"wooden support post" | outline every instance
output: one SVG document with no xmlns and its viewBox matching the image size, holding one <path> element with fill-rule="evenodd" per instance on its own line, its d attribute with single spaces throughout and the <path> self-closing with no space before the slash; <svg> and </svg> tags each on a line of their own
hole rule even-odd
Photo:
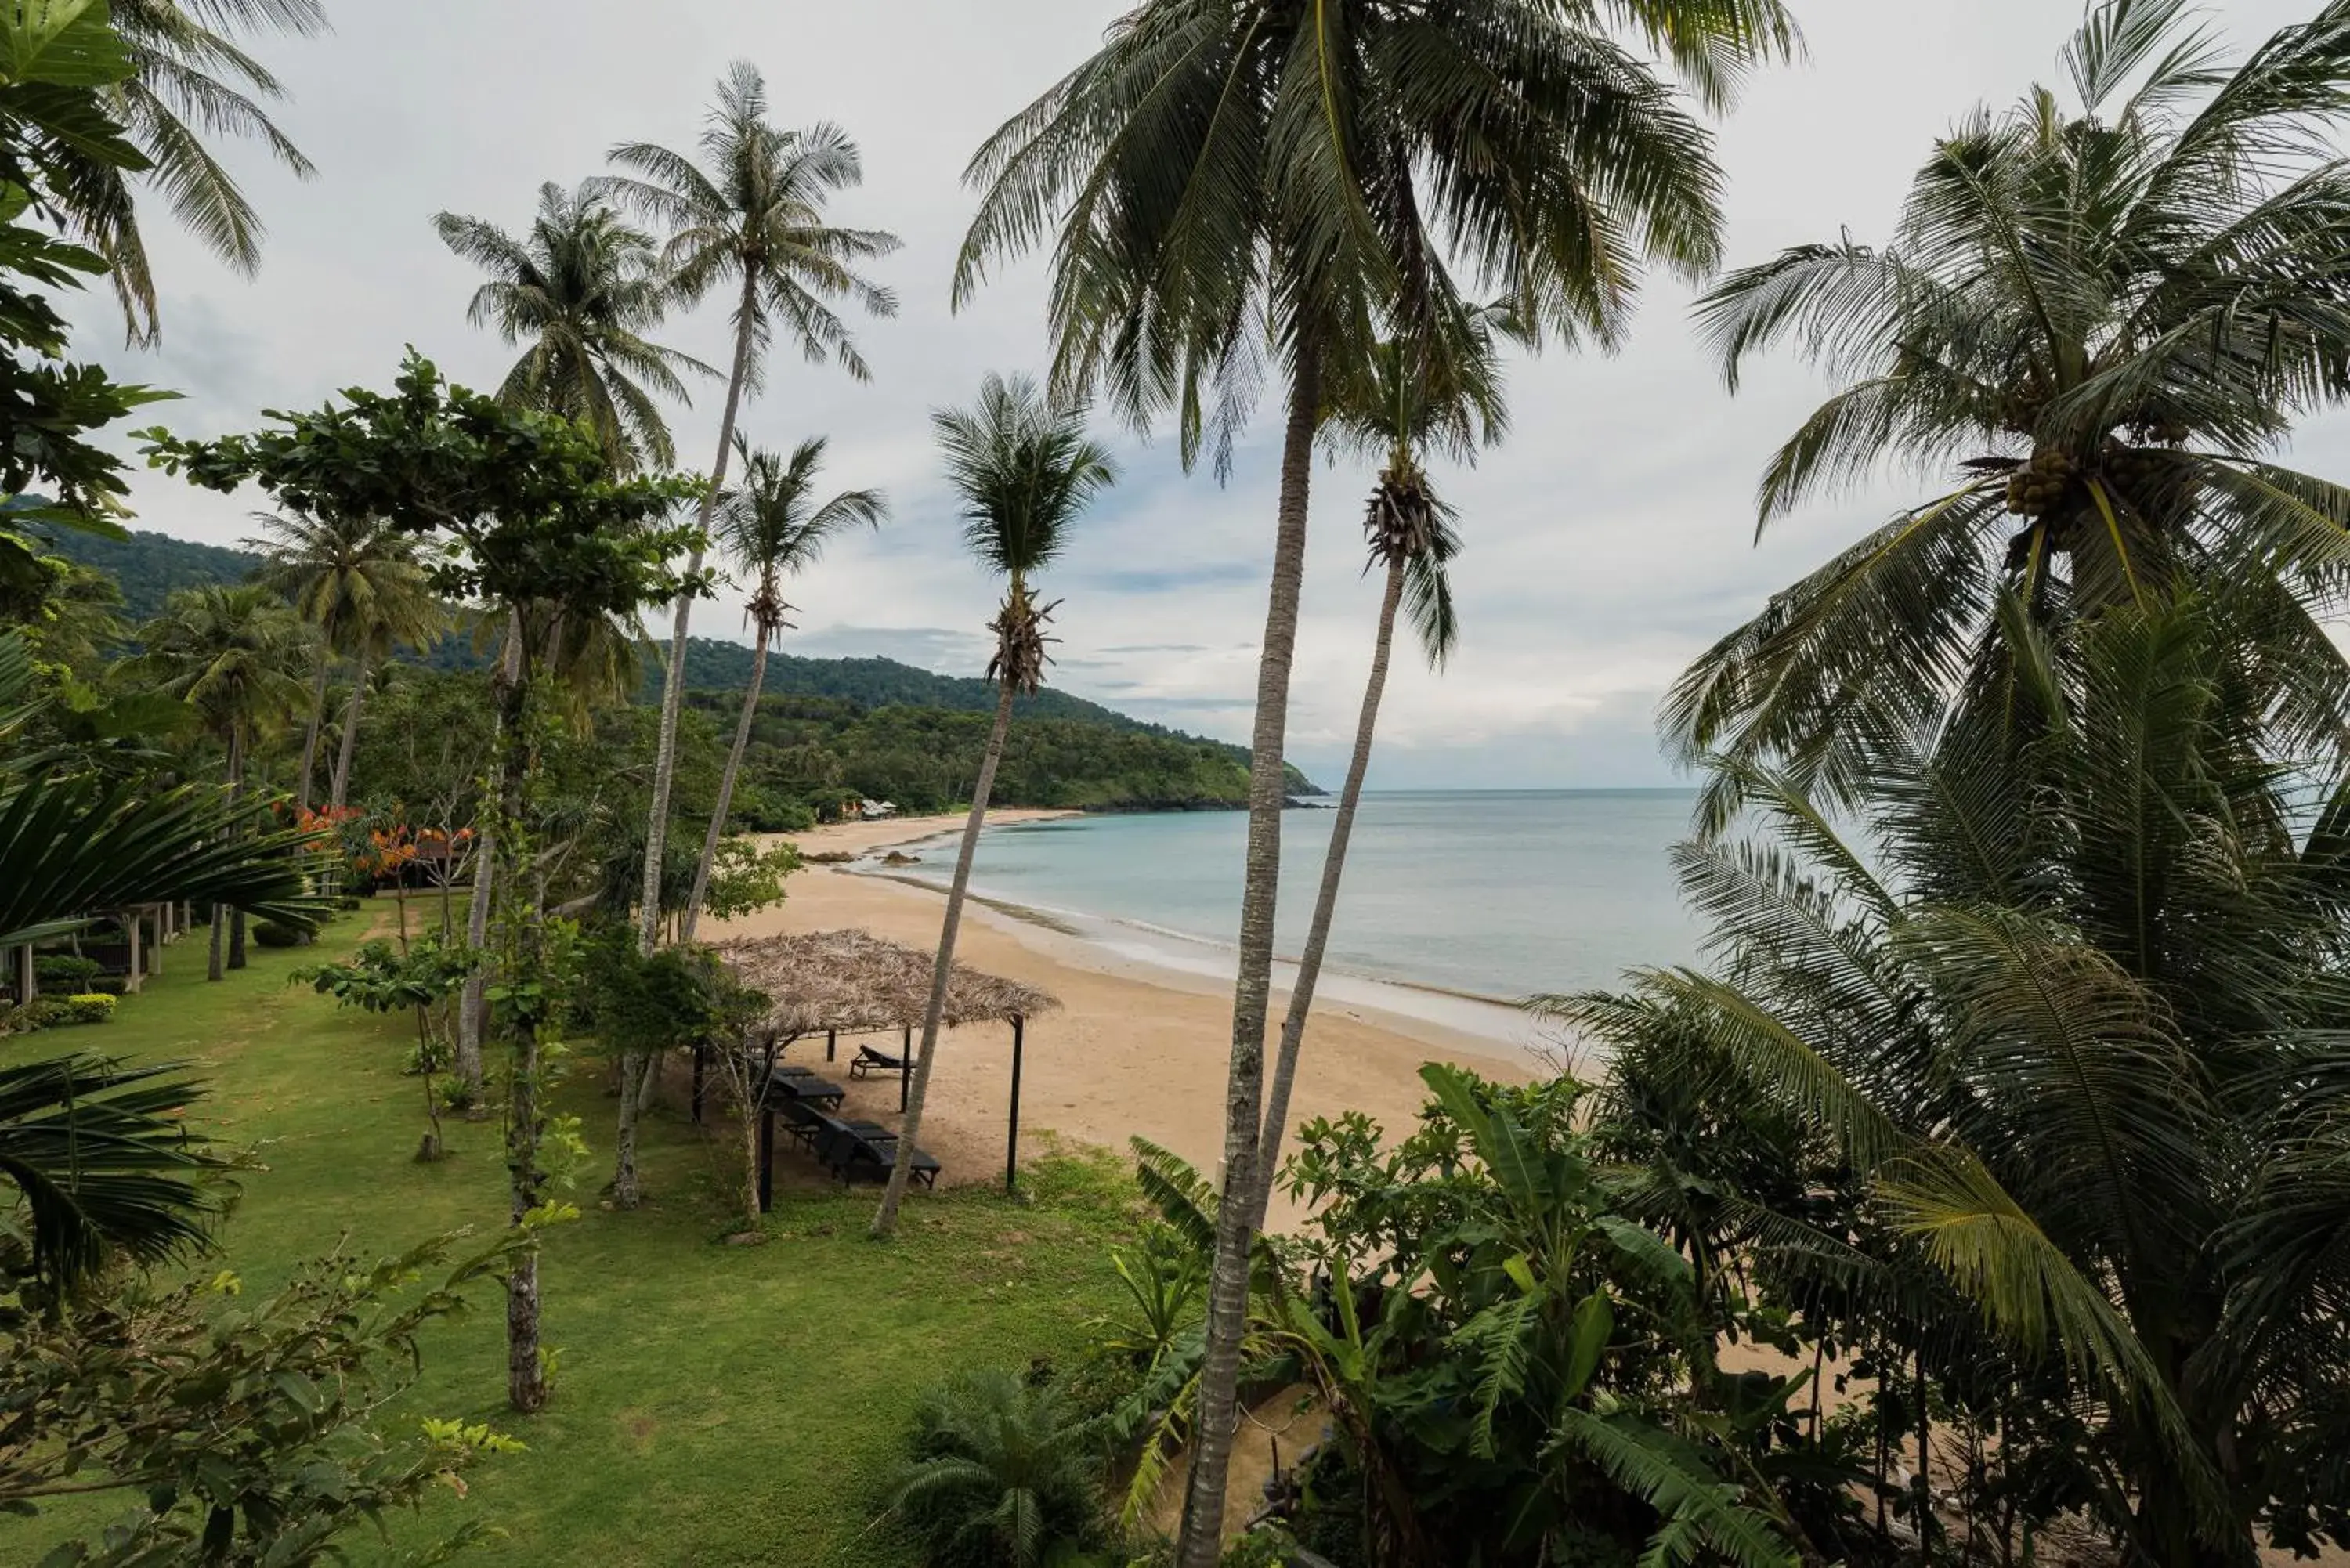
<svg viewBox="0 0 2350 1568">
<path fill-rule="evenodd" d="M 145 918 L 143 911 L 133 909 L 121 918 L 120 922 L 124 929 L 127 940 L 128 961 L 124 987 L 126 993 L 135 994 L 141 989 L 143 971 L 142 939 Z"/>
<path fill-rule="evenodd" d="M 763 1101 L 760 1111 L 758 1194 L 760 1212 L 768 1212 L 772 1205 L 775 1120 L 773 1108 Z"/>
<path fill-rule="evenodd" d="M 909 1026 L 904 1032 L 900 1058 L 901 1064 L 901 1085 L 899 1111 L 902 1115 L 908 1108 L 910 1078 L 913 1071 L 912 1041 L 911 1030 Z"/>
<path fill-rule="evenodd" d="M 836 1058 L 837 1031 L 828 1029 L 827 1033 L 827 1061 L 831 1064 Z"/>
<path fill-rule="evenodd" d="M 1006 1189 L 1008 1195 L 1016 1189 L 1018 1129 L 1024 1035 L 1024 1018 L 1015 1014 L 1012 1020 L 1013 1034 L 1013 1053 L 1007 1148 Z"/>
<path fill-rule="evenodd" d="M 18 972 L 16 989 L 19 1005 L 28 1004 L 37 997 L 35 950 L 30 943 L 22 946 L 18 950 Z"/>
<path fill-rule="evenodd" d="M 696 1126 L 702 1125 L 703 1119 L 705 1067 L 708 1048 L 706 1044 L 697 1044 L 694 1049 L 691 1093 L 691 1119 Z"/>
<path fill-rule="evenodd" d="M 151 912 L 155 929 L 153 943 L 149 950 L 147 973 L 151 977 L 160 977 L 163 971 L 163 949 L 168 940 L 169 904 L 154 906 Z"/>
</svg>

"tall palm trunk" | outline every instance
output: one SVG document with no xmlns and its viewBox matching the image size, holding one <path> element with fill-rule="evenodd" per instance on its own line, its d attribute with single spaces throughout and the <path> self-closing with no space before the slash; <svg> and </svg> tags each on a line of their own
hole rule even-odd
<svg viewBox="0 0 2350 1568">
<path fill-rule="evenodd" d="M 1206 1353 L 1200 1377 L 1190 1476 L 1178 1552 L 1178 1568 L 1212 1568 L 1220 1557 L 1226 1480 L 1235 1428 L 1237 1376 L 1248 1307 L 1263 1100 L 1263 1047 L 1271 987 L 1282 818 L 1287 797 L 1284 753 L 1287 704 L 1305 555 L 1313 451 L 1320 400 L 1319 349 L 1309 327 L 1302 331 L 1294 374 L 1281 473 L 1278 522 L 1252 746 L 1250 811 L 1227 1094 L 1223 1190 L 1210 1282 Z"/>
<path fill-rule="evenodd" d="M 721 780 L 718 794 L 695 874 L 691 892 L 682 916 L 681 940 L 691 942 L 714 867 L 714 858 L 723 837 L 761 693 L 773 628 L 762 623 L 754 652 L 754 663 L 733 742 Z"/>
<path fill-rule="evenodd" d="M 482 1047 L 484 1030 L 484 976 L 478 966 L 468 976 L 461 996 L 454 1066 L 470 1110 L 477 1114 L 484 1103 L 484 1076 Z M 492 808 L 480 812 L 484 826 L 474 851 L 474 877 L 468 906 L 467 941 L 470 951 L 478 954 L 485 945 L 497 857 L 497 811 L 494 804 L 503 799 L 504 782 L 501 770 L 490 781 Z M 511 610 L 506 640 L 500 665 L 501 679 L 511 683 L 520 679 L 524 622 L 519 607 Z"/>
<path fill-rule="evenodd" d="M 649 812 L 639 934 L 639 949 L 650 953 L 657 943 L 661 915 L 660 897 L 675 764 L 676 738 L 681 707 L 692 597 L 690 590 L 678 597 L 664 684 L 652 796 Z M 726 472 L 753 346 L 756 270 L 746 266 L 735 348 L 721 423 L 718 452 L 697 519 L 701 536 L 706 537 Z M 613 1199 L 616 1208 L 634 1209 L 641 1199 L 635 1163 L 635 1135 L 640 1087 L 649 1063 L 642 1053 L 627 1053 L 622 1059 Z M 704 545 L 698 542 L 688 557 L 687 576 L 697 577 L 702 567 Z"/>
<path fill-rule="evenodd" d="M 242 907 L 229 910 L 226 968 L 232 971 L 247 968 L 246 936 L 246 914 Z M 244 791 L 245 755 L 241 737 L 233 728 L 229 746 L 230 793 L 232 805 L 242 805 Z M 219 946 L 218 921 L 216 918 L 213 941 L 215 954 Z M 249 830 L 241 826 L 236 831 L 242 836 Z"/>
<path fill-rule="evenodd" d="M 330 791 L 330 808 L 338 811 L 347 804 L 348 787 L 352 768 L 365 690 L 369 670 L 369 652 L 363 645 L 358 656 L 354 687 L 346 712 Z"/>
<path fill-rule="evenodd" d="M 211 918 L 208 937 L 207 982 L 216 982 L 224 980 L 224 945 L 229 918 L 227 907 L 219 903 L 211 905 Z M 232 803 L 241 801 L 242 766 L 241 750 L 235 732 L 233 729 L 229 740 L 229 779 Z"/>
<path fill-rule="evenodd" d="M 912 1077 L 890 1176 L 869 1231 L 877 1240 L 892 1236 L 912 1167 L 951 973 L 952 960 L 977 845 L 1010 723 L 1016 690 L 1008 670 L 1001 683 L 999 701 L 988 744 L 980 768 L 949 894 L 926 1011 L 918 1057 L 910 1066 Z M 1012 598 L 1021 597 L 1016 579 Z"/>
<path fill-rule="evenodd" d="M 307 813 L 313 801 L 312 788 L 317 753 L 322 729 L 327 691 L 333 657 L 331 648 L 322 640 L 312 688 L 310 706 L 302 751 L 296 794 L 297 806 Z"/>
<path fill-rule="evenodd" d="M 1372 751 L 1378 716 L 1389 669 L 1394 628 L 1405 585 L 1405 564 L 1400 557 L 1389 561 L 1371 664 L 1349 768 L 1340 795 L 1312 919 L 1284 1019 L 1260 1140 L 1259 1172 L 1253 1201 L 1253 1228 L 1261 1230 L 1270 1199 L 1285 1128 L 1300 1051 L 1333 921 L 1352 831 Z"/>
<path fill-rule="evenodd" d="M 679 596 L 664 685 L 652 798 L 649 815 L 639 945 L 649 953 L 656 943 L 660 918 L 660 889 L 675 767 L 676 735 L 681 713 L 692 597 L 690 592 Z M 706 538 L 725 478 L 753 348 L 758 269 L 746 265 L 736 343 L 720 429 L 718 450 L 705 494 L 699 508 L 698 528 Z M 698 543 L 689 556 L 688 578 L 700 575 L 705 547 Z"/>
</svg>

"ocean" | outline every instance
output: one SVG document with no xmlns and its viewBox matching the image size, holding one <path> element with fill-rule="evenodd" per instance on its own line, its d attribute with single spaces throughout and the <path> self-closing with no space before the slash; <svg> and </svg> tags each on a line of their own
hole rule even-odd
<svg viewBox="0 0 2350 1568">
<path fill-rule="evenodd" d="M 1688 833 L 1694 794 L 1682 790 L 1530 792 L 1367 792 L 1356 825 L 1325 972 L 1499 1001 L 1615 983 L 1628 967 L 1689 961 L 1699 933 L 1680 904 L 1666 851 Z M 980 846 L 972 884 L 979 896 L 1035 910 L 1134 957 L 1204 971 L 1228 969 L 1238 924 L 1246 816 L 1238 812 L 1088 816 L 991 827 Z M 1298 808 L 1285 814 L 1278 953 L 1294 958 L 1308 926 L 1335 811 Z M 951 838 L 909 847 L 921 862 L 892 873 L 941 887 L 951 874 Z"/>
</svg>

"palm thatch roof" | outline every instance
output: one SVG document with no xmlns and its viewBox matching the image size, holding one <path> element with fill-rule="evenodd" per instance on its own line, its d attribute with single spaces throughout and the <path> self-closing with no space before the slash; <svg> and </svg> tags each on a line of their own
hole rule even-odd
<svg viewBox="0 0 2350 1568">
<path fill-rule="evenodd" d="M 936 956 L 854 929 L 743 940 L 721 944 L 717 950 L 743 983 L 764 992 L 772 1002 L 763 1027 L 788 1039 L 836 1031 L 845 1033 L 877 1033 L 920 1027 L 927 1009 Z M 952 969 L 942 1022 L 949 1027 L 1030 1017 L 1058 1008 L 1058 1000 L 1037 988 L 957 965 Z"/>
</svg>

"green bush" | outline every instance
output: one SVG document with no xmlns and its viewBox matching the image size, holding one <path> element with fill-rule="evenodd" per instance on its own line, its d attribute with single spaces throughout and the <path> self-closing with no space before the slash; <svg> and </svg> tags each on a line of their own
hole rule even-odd
<svg viewBox="0 0 2350 1568">
<path fill-rule="evenodd" d="M 39 996 L 30 1002 L 9 1009 L 5 1019 L 6 1032 L 14 1033 L 29 1033 L 68 1022 L 68 1006 L 63 999 L 52 996 Z"/>
<path fill-rule="evenodd" d="M 1076 1419 L 1057 1392 L 1049 1386 L 1032 1386 L 1010 1371 L 989 1369 L 962 1376 L 922 1395 L 906 1440 L 910 1459 L 889 1499 L 889 1508 L 915 1536 L 931 1568 L 1039 1568 L 1105 1561 L 1087 1555 L 1106 1547 L 1098 1449 L 1086 1423 Z"/>
<path fill-rule="evenodd" d="M 261 947 L 275 949 L 288 949 L 303 945 L 310 940 L 309 935 L 296 928 L 265 919 L 255 924 L 251 932 L 252 940 Z"/>
<path fill-rule="evenodd" d="M 43 990 L 88 992 L 103 972 L 103 966 L 96 960 L 77 954 L 43 954 L 35 960 L 35 971 L 37 983 Z"/>
<path fill-rule="evenodd" d="M 68 996 L 63 999 L 63 1023 L 77 1024 L 102 1023 L 111 1022 L 117 1003 L 116 996 L 97 992 L 87 992 Z"/>
<path fill-rule="evenodd" d="M 341 910 L 348 912 L 360 910 L 364 906 L 364 901 L 359 895 L 347 893 L 340 896 L 338 901 L 338 906 Z"/>
</svg>

